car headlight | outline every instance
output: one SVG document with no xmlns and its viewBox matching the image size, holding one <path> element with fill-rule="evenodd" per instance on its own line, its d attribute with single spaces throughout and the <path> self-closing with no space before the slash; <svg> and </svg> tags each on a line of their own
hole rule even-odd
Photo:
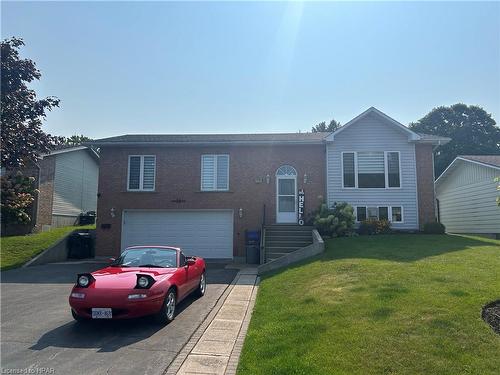
<svg viewBox="0 0 500 375">
<path fill-rule="evenodd" d="M 152 276 L 148 275 L 141 274 L 137 274 L 137 280 L 135 288 L 138 289 L 149 289 L 155 282 L 154 278 Z"/>
<path fill-rule="evenodd" d="M 77 277 L 77 286 L 83 288 L 87 288 L 91 283 L 94 279 L 91 274 L 79 274 Z"/>
</svg>

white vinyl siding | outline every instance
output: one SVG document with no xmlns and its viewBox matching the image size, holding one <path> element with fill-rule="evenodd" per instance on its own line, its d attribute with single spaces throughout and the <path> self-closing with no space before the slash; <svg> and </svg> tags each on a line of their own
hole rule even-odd
<svg viewBox="0 0 500 375">
<path fill-rule="evenodd" d="M 49 157 L 55 157 L 54 192 L 52 214 L 60 216 L 70 216 L 75 217 L 84 212 L 97 210 L 97 189 L 99 168 L 96 160 L 89 155 L 89 151 L 85 150 L 79 150 L 71 152 L 57 154 Z"/>
<path fill-rule="evenodd" d="M 129 158 L 128 167 L 127 190 L 132 191 L 155 191 L 156 160 L 155 155 L 130 155 Z"/>
<path fill-rule="evenodd" d="M 500 209 L 495 200 L 498 194 L 494 178 L 500 175 L 500 170 L 464 161 L 458 161 L 458 165 L 441 181 L 436 184 L 436 197 L 439 202 L 439 212 L 440 220 L 445 226 L 447 232 L 456 233 L 483 233 L 487 234 L 500 233 Z"/>
<path fill-rule="evenodd" d="M 415 150 L 414 144 L 408 141 L 408 134 L 384 122 L 380 118 L 369 115 L 350 126 L 335 136 L 335 140 L 327 143 L 327 201 L 330 208 L 336 202 L 346 202 L 353 206 L 371 206 L 404 207 L 404 219 L 402 223 L 393 223 L 392 228 L 397 229 L 403 229 L 414 230 L 418 228 L 417 189 Z M 376 152 L 388 154 L 392 152 L 397 152 L 400 166 L 400 188 L 344 188 L 343 181 L 342 153 L 355 152 Z"/>
<path fill-rule="evenodd" d="M 227 210 L 216 211 L 206 210 L 181 210 L 177 211 L 161 210 L 125 210 L 123 214 L 121 248 L 122 252 L 127 246 L 146 245 L 160 245 L 180 247 L 186 255 L 199 256 L 206 258 L 220 258 L 229 259 L 233 257 L 233 211 Z"/>
<path fill-rule="evenodd" d="M 229 190 L 229 155 L 202 155 L 201 160 L 201 191 L 225 191 Z"/>
</svg>

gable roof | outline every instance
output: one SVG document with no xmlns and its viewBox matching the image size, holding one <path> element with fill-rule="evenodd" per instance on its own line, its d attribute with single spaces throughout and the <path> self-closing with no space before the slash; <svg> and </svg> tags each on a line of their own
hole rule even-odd
<svg viewBox="0 0 500 375">
<path fill-rule="evenodd" d="M 500 155 L 458 155 L 450 164 L 441 174 L 436 180 L 435 183 L 436 185 L 441 183 L 444 179 L 462 163 L 470 163 L 477 164 L 494 169 L 500 170 Z"/>
<path fill-rule="evenodd" d="M 41 158 L 66 153 L 78 151 L 82 150 L 86 150 L 90 155 L 97 162 L 99 162 L 99 155 L 95 150 L 90 147 L 83 145 L 71 146 L 73 145 L 59 145 L 53 150 L 49 153 L 40 155 Z"/>
<path fill-rule="evenodd" d="M 207 145 L 230 144 L 321 144 L 329 133 L 321 132 L 316 133 L 271 133 L 249 134 L 130 134 L 100 139 L 84 144 L 99 146 L 142 145 Z"/>
<path fill-rule="evenodd" d="M 370 107 L 365 111 L 351 120 L 329 135 L 326 139 L 326 141 L 334 141 L 336 135 L 337 135 L 357 122 L 370 115 L 374 115 L 378 117 L 388 124 L 394 127 L 408 136 L 408 141 L 412 142 L 425 143 L 440 145 L 447 143 L 451 140 L 450 138 L 420 133 L 416 133 L 404 125 L 374 107 Z"/>
</svg>

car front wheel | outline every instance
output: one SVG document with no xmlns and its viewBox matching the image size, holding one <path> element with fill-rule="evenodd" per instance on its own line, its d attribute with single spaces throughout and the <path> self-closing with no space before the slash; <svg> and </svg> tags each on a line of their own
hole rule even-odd
<svg viewBox="0 0 500 375">
<path fill-rule="evenodd" d="M 158 322 L 162 324 L 167 324 L 174 320 L 175 316 L 176 304 L 176 294 L 174 289 L 170 289 L 167 293 L 164 302 L 160 311 L 156 317 Z"/>
</svg>

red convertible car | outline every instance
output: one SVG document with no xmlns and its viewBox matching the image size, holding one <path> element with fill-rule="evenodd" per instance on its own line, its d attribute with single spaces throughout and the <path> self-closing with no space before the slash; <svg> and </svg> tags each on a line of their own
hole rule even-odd
<svg viewBox="0 0 500 375">
<path fill-rule="evenodd" d="M 179 248 L 163 246 L 134 246 L 126 249 L 119 258 L 111 262 L 109 266 L 91 273 L 77 275 L 77 284 L 73 287 L 69 300 L 72 314 L 75 320 L 96 319 L 117 319 L 134 318 L 154 314 L 159 322 L 166 324 L 172 321 L 175 316 L 176 304 L 193 292 L 202 297 L 206 292 L 205 262 L 201 257 L 186 257 Z"/>
</svg>

